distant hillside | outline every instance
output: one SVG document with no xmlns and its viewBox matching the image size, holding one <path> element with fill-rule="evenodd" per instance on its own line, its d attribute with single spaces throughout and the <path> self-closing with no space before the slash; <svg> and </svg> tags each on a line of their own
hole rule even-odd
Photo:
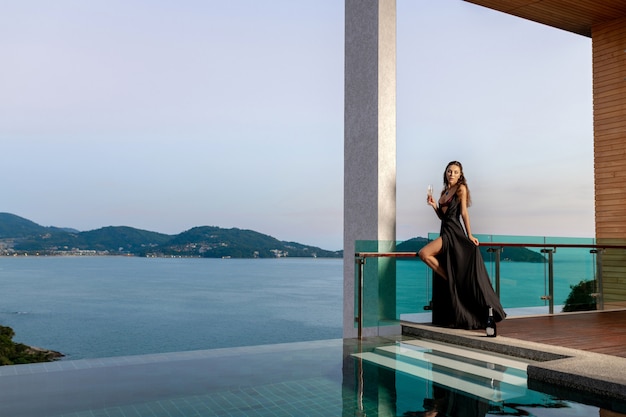
<svg viewBox="0 0 626 417">
<path fill-rule="evenodd" d="M 501 253 L 500 257 L 502 261 L 527 262 L 538 263 L 542 263 L 546 262 L 546 258 L 541 254 L 523 247 L 504 247 Z M 484 259 L 489 259 L 484 252 L 486 251 L 486 247 L 482 247 L 483 255 Z"/>
<path fill-rule="evenodd" d="M 396 251 L 401 252 L 417 252 L 429 242 L 428 238 L 418 237 L 413 238 L 397 244 Z"/>
<path fill-rule="evenodd" d="M 39 225 L 31 221 L 9 213 L 0 213 L 0 239 L 13 238 L 22 238 L 37 234 L 43 234 L 48 232 L 48 228 Z"/>
<path fill-rule="evenodd" d="M 110 226 L 95 230 L 84 232 L 71 232 L 59 229 L 53 232 L 48 230 L 43 234 L 35 234 L 16 240 L 13 246 L 14 250 L 31 252 L 36 251 L 44 252 L 51 251 L 68 251 L 75 250 L 119 253 L 137 254 L 146 248 L 151 248 L 165 243 L 173 237 L 167 235 L 123 226 L 117 227 Z"/>
<path fill-rule="evenodd" d="M 197 256 L 206 257 L 222 257 L 229 256 L 235 258 L 260 257 L 262 258 L 288 256 L 301 257 L 310 257 L 314 256 L 327 257 L 340 257 L 339 252 L 330 252 L 296 243 L 280 241 L 270 236 L 253 231 L 234 228 L 230 229 L 223 229 L 216 227 L 203 226 L 193 228 L 176 236 L 160 247 L 154 248 L 168 255 L 178 255 L 182 253 L 192 253 Z"/>
<path fill-rule="evenodd" d="M 123 226 L 110 226 L 90 231 L 80 232 L 72 228 L 44 227 L 24 218 L 8 213 L 0 213 L 0 255 L 27 254 L 54 255 L 88 254 L 99 255 L 127 255 L 149 257 L 194 257 L 217 258 L 261 258 L 284 257 L 310 257 L 339 258 L 343 257 L 343 251 L 331 251 L 294 242 L 281 241 L 271 236 L 250 230 L 234 228 L 226 229 L 213 226 L 205 226 L 195 227 L 176 235 L 170 235 Z M 539 253 L 525 248 L 506 247 L 500 256 L 503 261 L 528 262 L 545 262 L 545 258 Z M 399 243 L 396 247 L 397 252 L 417 252 L 430 241 L 426 238 L 416 237 Z M 484 259 L 489 260 L 491 255 L 487 251 L 488 247 L 482 245 L 480 249 Z"/>
<path fill-rule="evenodd" d="M 31 221 L 9 213 L 0 213 L 0 250 L 3 255 L 22 254 L 59 255 L 78 254 L 196 257 L 219 258 L 227 257 L 234 258 L 306 257 L 329 257 L 338 258 L 343 256 L 342 251 L 332 251 L 293 242 L 287 242 L 253 231 L 234 228 L 226 229 L 210 226 L 196 227 L 176 235 L 170 235 L 122 226 L 110 226 L 90 231 L 79 232 L 72 229 L 41 226 Z"/>
</svg>

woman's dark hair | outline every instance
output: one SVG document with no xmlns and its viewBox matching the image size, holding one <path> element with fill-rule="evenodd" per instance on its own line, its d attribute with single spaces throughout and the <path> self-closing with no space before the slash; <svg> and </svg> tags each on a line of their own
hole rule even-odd
<svg viewBox="0 0 626 417">
<path fill-rule="evenodd" d="M 458 161 L 452 161 L 447 164 L 443 174 L 443 178 L 444 190 L 442 191 L 442 195 L 449 186 L 447 179 L 446 173 L 449 167 L 453 165 L 459 167 L 460 171 L 460 176 L 457 184 L 461 184 L 466 187 L 467 195 L 466 194 L 467 207 L 471 206 L 471 200 L 470 191 L 468 186 L 467 181 L 464 175 L 462 164 Z"/>
</svg>

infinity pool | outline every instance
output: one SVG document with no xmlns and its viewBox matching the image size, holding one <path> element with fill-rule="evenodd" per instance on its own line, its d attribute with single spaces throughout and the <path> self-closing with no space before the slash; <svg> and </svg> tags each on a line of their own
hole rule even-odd
<svg viewBox="0 0 626 417">
<path fill-rule="evenodd" d="M 416 339 L 371 338 L 360 343 L 356 340 L 331 340 L 162 354 L 55 362 L 51 363 L 0 367 L 0 417 L 156 417 L 261 416 L 265 417 L 296 416 L 459 416 L 537 416 L 546 417 L 599 416 L 610 411 L 610 416 L 619 416 L 626 408 L 625 404 L 611 404 L 606 410 L 527 389 L 525 361 Z"/>
</svg>

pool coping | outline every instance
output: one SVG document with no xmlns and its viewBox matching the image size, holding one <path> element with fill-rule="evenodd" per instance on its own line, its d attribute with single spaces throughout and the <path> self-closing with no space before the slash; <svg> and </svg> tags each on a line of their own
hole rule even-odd
<svg viewBox="0 0 626 417">
<path fill-rule="evenodd" d="M 430 324 L 422 324 L 401 321 L 402 334 L 516 357 L 531 360 L 527 370 L 529 388 L 579 401 L 582 395 L 590 405 L 603 406 L 612 401 L 626 401 L 626 358 L 619 357 L 516 339 L 503 336 L 487 337 L 475 331 L 437 327 Z"/>
</svg>

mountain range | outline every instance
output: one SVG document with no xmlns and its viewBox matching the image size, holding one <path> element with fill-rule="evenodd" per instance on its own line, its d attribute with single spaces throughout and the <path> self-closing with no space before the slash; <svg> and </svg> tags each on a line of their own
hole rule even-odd
<svg viewBox="0 0 626 417">
<path fill-rule="evenodd" d="M 343 250 L 331 251 L 294 242 L 281 241 L 271 236 L 250 230 L 234 228 L 227 229 L 213 226 L 203 226 L 195 227 L 176 235 L 170 235 L 123 226 L 110 226 L 83 232 L 71 228 L 47 227 L 10 213 L 0 213 L 0 255 L 127 255 L 147 257 L 191 257 L 214 258 L 252 258 L 307 257 L 343 258 Z M 545 258 L 540 254 L 525 248 L 510 247 L 506 249 L 505 260 L 521 262 L 545 262 Z M 417 237 L 399 243 L 395 250 L 399 252 L 416 252 L 429 242 L 427 238 Z M 484 259 L 490 259 L 485 245 L 480 247 Z"/>
<path fill-rule="evenodd" d="M 195 227 L 176 235 L 170 235 L 123 226 L 109 226 L 94 230 L 82 232 L 71 228 L 47 227 L 10 213 L 0 213 L 0 254 L 6 255 L 27 254 L 52 255 L 128 255 L 150 257 L 193 257 L 216 258 L 265 258 L 288 257 L 322 257 L 339 258 L 343 256 L 343 251 L 331 251 L 294 242 L 281 241 L 273 237 L 250 230 L 244 230 L 235 228 L 227 229 L 211 226 Z"/>
</svg>

